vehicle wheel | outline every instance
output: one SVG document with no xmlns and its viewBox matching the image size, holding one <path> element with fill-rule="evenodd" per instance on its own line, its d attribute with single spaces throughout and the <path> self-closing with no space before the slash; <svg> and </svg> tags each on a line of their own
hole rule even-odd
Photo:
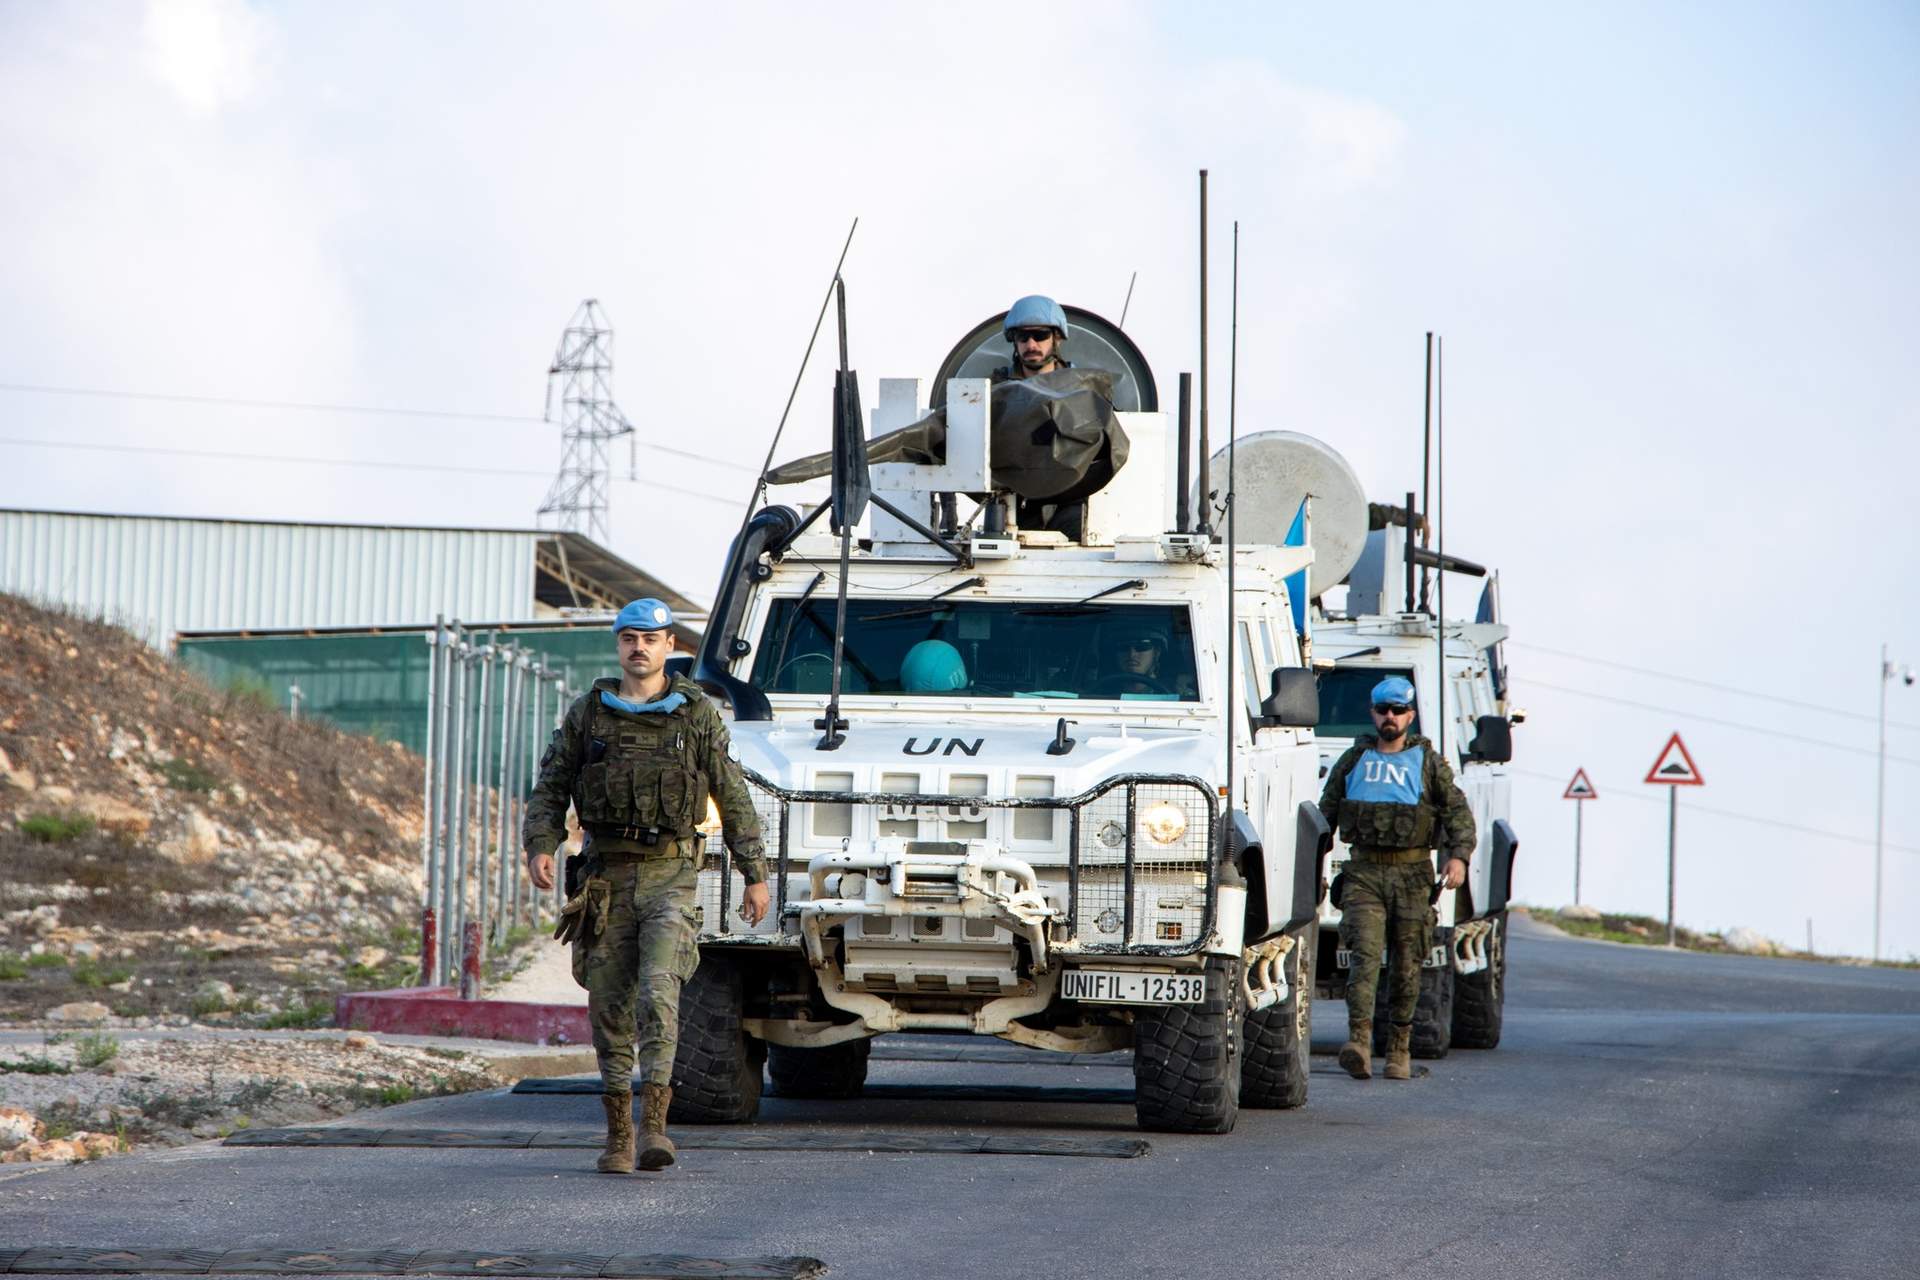
<svg viewBox="0 0 1920 1280">
<path fill-rule="evenodd" d="M 1311 1046 L 1310 1011 L 1314 979 L 1314 952 L 1318 925 L 1309 925 L 1304 932 L 1295 935 L 1296 944 L 1283 963 L 1290 994 L 1284 1002 L 1246 1016 L 1241 1084 L 1241 1104 L 1249 1108 L 1297 1108 L 1307 1101 Z"/>
<path fill-rule="evenodd" d="M 739 969 L 724 957 L 703 957 L 693 977 L 683 986 L 669 1120 L 679 1123 L 704 1124 L 741 1123 L 755 1118 L 759 1107 L 766 1045 L 747 1034 L 741 1025 L 743 986 Z"/>
<path fill-rule="evenodd" d="M 1497 915 L 1486 942 L 1489 965 L 1484 971 L 1470 975 L 1456 975 L 1453 1021 L 1453 1046 L 1466 1049 L 1494 1049 L 1499 1043 L 1502 1031 L 1504 999 L 1506 992 L 1506 964 L 1505 939 L 1507 928 L 1506 911 Z"/>
<path fill-rule="evenodd" d="M 1165 1007 L 1142 1012 L 1135 1023 L 1134 1066 L 1137 1120 L 1142 1128 L 1166 1132 L 1227 1133 L 1237 1122 L 1241 1081 L 1240 1044 L 1243 1017 L 1238 957 L 1207 957 L 1206 964 L 1207 998 L 1203 1004 Z"/>
<path fill-rule="evenodd" d="M 1420 988 L 1415 1010 L 1410 1046 L 1412 1057 L 1426 1059 L 1446 1058 L 1452 1044 L 1455 973 L 1449 949 L 1448 962 L 1437 968 L 1422 967 Z M 1385 1055 L 1390 1018 L 1388 1012 L 1389 974 L 1383 971 L 1377 988 L 1374 1024 L 1374 1050 L 1377 1055 Z"/>
<path fill-rule="evenodd" d="M 768 1048 L 768 1074 L 775 1096 L 794 1098 L 843 1099 L 857 1097 L 863 1091 L 872 1041 L 868 1037 L 817 1048 L 804 1048 L 770 1044 Z"/>
</svg>

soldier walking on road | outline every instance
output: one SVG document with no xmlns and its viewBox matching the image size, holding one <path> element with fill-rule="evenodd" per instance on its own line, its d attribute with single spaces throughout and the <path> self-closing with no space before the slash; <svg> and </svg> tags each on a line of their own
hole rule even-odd
<svg viewBox="0 0 1920 1280">
<path fill-rule="evenodd" d="M 569 867 L 567 900 L 556 937 L 573 943 L 573 976 L 589 992 L 589 1013 L 604 1093 L 608 1140 L 596 1168 L 607 1173 L 631 1173 L 636 1162 L 632 1083 L 636 1071 L 643 1079 L 641 1169 L 655 1170 L 673 1163 L 675 1150 L 665 1131 L 679 1023 L 679 994 L 698 964 L 696 886 L 709 795 L 718 809 L 727 843 L 746 884 L 738 914 L 753 926 L 768 910 L 767 873 L 759 824 L 720 715 L 695 683 L 664 671 L 674 645 L 671 610 L 656 599 L 627 604 L 613 623 L 621 678 L 600 680 L 569 708 L 543 757 L 522 830 L 529 877 L 542 890 L 554 886 L 554 853 L 566 836 L 565 815 L 570 801 L 589 840 L 579 867 Z"/>
<path fill-rule="evenodd" d="M 1396 676 L 1378 682 L 1371 694 L 1376 735 L 1362 735 L 1330 770 L 1319 806 L 1350 846 L 1352 855 L 1340 879 L 1341 940 L 1350 953 L 1347 983 L 1349 1039 L 1339 1052 L 1340 1066 L 1356 1079 L 1370 1079 L 1374 1008 L 1382 954 L 1391 938 L 1388 1051 L 1384 1073 L 1387 1079 L 1411 1079 L 1410 1042 L 1424 959 L 1430 945 L 1434 892 L 1430 851 L 1438 845 L 1447 855 L 1441 880 L 1448 891 L 1462 885 L 1476 839 L 1472 811 L 1441 754 L 1426 738 L 1410 734 L 1415 692 L 1409 680 Z"/>
</svg>

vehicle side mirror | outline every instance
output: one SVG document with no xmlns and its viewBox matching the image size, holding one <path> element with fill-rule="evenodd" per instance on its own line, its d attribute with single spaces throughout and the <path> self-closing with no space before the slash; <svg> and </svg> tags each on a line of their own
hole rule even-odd
<svg viewBox="0 0 1920 1280">
<path fill-rule="evenodd" d="M 1271 676 L 1271 694 L 1261 705 L 1260 727 L 1315 727 L 1321 717 L 1317 678 L 1309 668 L 1275 668 Z"/>
<path fill-rule="evenodd" d="M 1475 735 L 1468 747 L 1469 759 L 1494 763 L 1506 763 L 1512 760 L 1512 743 L 1511 726 L 1506 718 L 1496 715 L 1487 715 L 1477 718 Z"/>
</svg>

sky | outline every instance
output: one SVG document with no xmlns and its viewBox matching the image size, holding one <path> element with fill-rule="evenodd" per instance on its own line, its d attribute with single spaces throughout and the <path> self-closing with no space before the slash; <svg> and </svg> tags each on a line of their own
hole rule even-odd
<svg viewBox="0 0 1920 1280">
<path fill-rule="evenodd" d="M 928 377 L 961 333 L 1031 291 L 1116 317 L 1137 272 L 1126 325 L 1167 389 L 1198 361 L 1196 170 L 1211 171 L 1213 424 L 1225 432 L 1232 223 L 1240 223 L 1238 431 L 1303 430 L 1339 448 L 1380 500 L 1418 486 L 1424 333 L 1444 339 L 1448 549 L 1501 569 L 1516 697 L 1517 896 L 1551 906 L 1572 897 L 1573 805 L 1558 797 L 1577 766 L 1600 788 L 1585 817 L 1582 896 L 1605 909 L 1665 913 L 1666 795 L 1640 781 L 1670 733 L 1681 730 L 1708 783 L 1679 797 L 1678 919 L 1850 955 L 1871 950 L 1878 650 L 1920 664 L 1920 538 L 1912 528 L 1920 426 L 1910 373 L 1920 326 L 1920 10 L 1894 3 L 1545 6 L 1062 3 L 992 12 L 946 6 L 335 4 L 210 0 L 61 6 L 0 0 L 0 507 L 500 527 L 530 526 L 561 456 L 558 428 L 541 420 L 549 360 L 580 300 L 597 297 L 615 327 L 615 395 L 638 434 L 614 456 L 612 546 L 695 599 L 708 599 L 848 230 L 849 349 L 871 405 L 878 376 Z M 1888 686 L 1884 952 L 1920 955 L 1920 687 Z M 801 384 L 780 457 L 826 447 L 831 363 L 820 351 Z M 423 411 L 407 414 L 220 405 L 209 399 Z"/>
</svg>

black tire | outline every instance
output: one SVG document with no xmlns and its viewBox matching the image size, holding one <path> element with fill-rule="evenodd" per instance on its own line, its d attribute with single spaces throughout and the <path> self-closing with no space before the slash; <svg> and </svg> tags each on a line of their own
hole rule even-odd
<svg viewBox="0 0 1920 1280">
<path fill-rule="evenodd" d="M 1317 925 L 1310 925 L 1295 937 L 1296 944 L 1284 961 L 1284 973 L 1290 987 L 1289 998 L 1272 1007 L 1246 1016 L 1240 1098 L 1243 1107 L 1265 1109 L 1289 1109 L 1303 1106 L 1307 1099 L 1311 1048 L 1310 1021 Z"/>
<path fill-rule="evenodd" d="M 1494 926 L 1486 938 L 1488 968 L 1473 975 L 1456 975 L 1452 1043 L 1455 1048 L 1488 1050 L 1497 1047 L 1501 1039 L 1506 981 L 1506 950 L 1507 914 L 1502 910 L 1494 919 Z"/>
<path fill-rule="evenodd" d="M 801 1048 L 772 1044 L 768 1046 L 768 1076 L 775 1096 L 791 1098 L 844 1099 L 857 1097 L 863 1092 L 872 1041 L 864 1038 L 817 1048 Z"/>
<path fill-rule="evenodd" d="M 1452 963 L 1450 943 L 1446 943 L 1447 961 L 1437 968 L 1422 967 L 1420 987 L 1414 1015 L 1410 1047 L 1412 1057 L 1424 1059 L 1440 1059 L 1446 1057 L 1452 1045 L 1455 971 Z M 1377 990 L 1374 1023 L 1374 1053 L 1379 1056 L 1385 1055 L 1389 1025 L 1388 998 L 1390 987 L 1390 972 L 1382 972 Z M 1442 945 L 1436 932 L 1436 945 Z"/>
<path fill-rule="evenodd" d="M 1137 1118 L 1141 1128 L 1158 1131 L 1218 1134 L 1231 1132 L 1237 1120 L 1240 1100 L 1242 999 L 1238 957 L 1207 957 L 1206 964 L 1207 998 L 1203 1004 L 1165 1007 L 1142 1012 L 1135 1022 L 1134 1067 Z"/>
<path fill-rule="evenodd" d="M 693 977 L 683 986 L 669 1120 L 681 1124 L 729 1124 L 750 1121 L 758 1114 L 766 1045 L 747 1034 L 741 1025 L 743 986 L 740 970 L 725 957 L 703 957 Z"/>
</svg>

